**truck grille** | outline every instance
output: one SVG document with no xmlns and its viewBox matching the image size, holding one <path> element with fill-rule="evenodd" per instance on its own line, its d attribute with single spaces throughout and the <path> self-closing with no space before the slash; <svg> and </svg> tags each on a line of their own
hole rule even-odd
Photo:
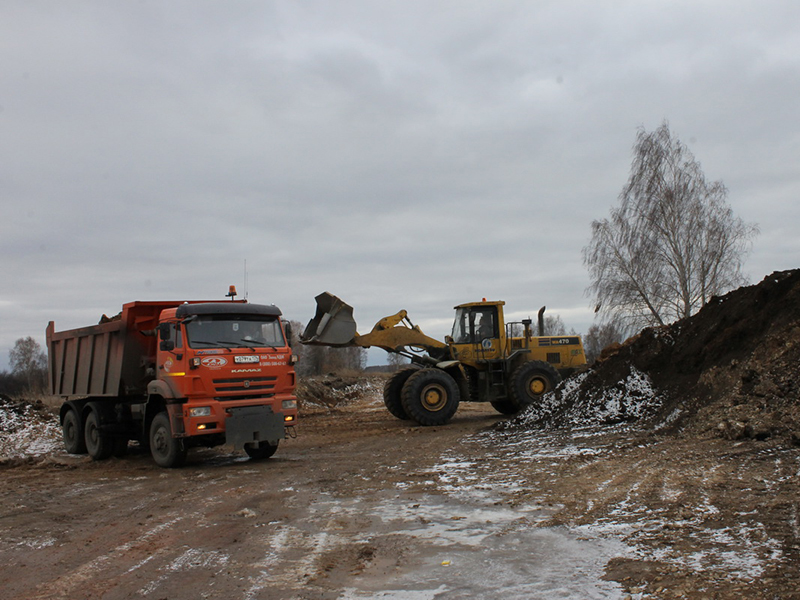
<svg viewBox="0 0 800 600">
<path fill-rule="evenodd" d="M 261 397 L 273 395 L 270 393 L 274 388 L 277 377 L 271 376 L 265 377 L 246 377 L 236 378 L 214 379 L 213 382 L 216 394 L 223 394 L 218 400 L 233 400 L 251 397 Z"/>
</svg>

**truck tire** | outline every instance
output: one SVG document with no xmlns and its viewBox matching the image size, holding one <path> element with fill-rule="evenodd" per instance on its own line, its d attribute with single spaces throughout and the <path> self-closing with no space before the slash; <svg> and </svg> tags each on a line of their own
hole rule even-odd
<svg viewBox="0 0 800 600">
<path fill-rule="evenodd" d="M 74 409 L 69 408 L 64 415 L 62 425 L 62 434 L 65 448 L 68 453 L 73 454 L 87 454 L 86 443 L 84 437 L 84 433 L 79 415 Z"/>
<path fill-rule="evenodd" d="M 401 398 L 402 390 L 409 377 L 419 370 L 415 368 L 407 368 L 397 372 L 391 376 L 384 386 L 383 395 L 384 403 L 388 411 L 397 418 L 403 420 L 409 420 L 410 418 L 403 407 Z"/>
<path fill-rule="evenodd" d="M 497 400 L 491 402 L 492 407 L 500 413 L 506 415 L 512 415 L 517 413 L 518 411 L 515 404 L 511 400 L 505 399 L 507 400 Z"/>
<path fill-rule="evenodd" d="M 402 407 L 411 419 L 424 426 L 443 425 L 452 418 L 458 407 L 460 397 L 458 387 L 454 379 L 443 370 L 435 368 L 426 368 L 414 372 L 408 379 L 403 387 L 401 395 Z"/>
<path fill-rule="evenodd" d="M 114 448 L 113 438 L 100 430 L 100 420 L 98 411 L 92 408 L 87 416 L 84 425 L 84 438 L 87 451 L 93 460 L 104 460 L 108 458 L 112 455 Z"/>
<path fill-rule="evenodd" d="M 252 444 L 248 444 L 243 447 L 247 455 L 253 460 L 260 460 L 272 457 L 276 452 L 278 448 L 278 443 L 272 445 L 267 442 L 260 442 L 256 445 Z"/>
<path fill-rule="evenodd" d="M 171 428 L 168 412 L 164 411 L 157 414 L 154 418 L 151 424 L 149 437 L 151 454 L 154 460 L 159 466 L 167 468 L 179 467 L 183 465 L 186 459 L 187 451 L 181 439 L 173 438 Z"/>
<path fill-rule="evenodd" d="M 512 373 L 509 384 L 509 397 L 517 411 L 522 411 L 528 406 L 537 401 L 546 393 L 553 390 L 560 381 L 560 376 L 553 366 L 543 361 L 530 361 L 522 364 Z"/>
</svg>

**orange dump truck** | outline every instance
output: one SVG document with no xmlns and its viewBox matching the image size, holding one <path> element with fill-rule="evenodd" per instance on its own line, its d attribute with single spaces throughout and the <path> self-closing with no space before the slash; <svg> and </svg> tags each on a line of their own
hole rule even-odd
<svg viewBox="0 0 800 600">
<path fill-rule="evenodd" d="M 273 456 L 281 439 L 293 436 L 297 415 L 295 359 L 287 342 L 287 324 L 281 321 L 281 312 L 275 305 L 259 305 L 237 300 L 223 301 L 138 301 L 125 304 L 117 317 L 101 319 L 100 324 L 56 333 L 52 320 L 46 329 L 51 393 L 63 398 L 60 415 L 65 446 L 69 453 L 87 453 L 96 461 L 125 453 L 131 439 L 150 449 L 155 462 L 163 467 L 181 466 L 190 447 L 228 444 L 256 459 Z"/>
</svg>

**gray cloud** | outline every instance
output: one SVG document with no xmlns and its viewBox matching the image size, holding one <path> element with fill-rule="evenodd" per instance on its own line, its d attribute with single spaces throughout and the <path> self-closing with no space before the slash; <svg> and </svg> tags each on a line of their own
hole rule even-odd
<svg viewBox="0 0 800 600">
<path fill-rule="evenodd" d="M 494 2 L 470 6 L 461 2 L 236 2 L 5 2 L 0 9 L 0 167 L 3 214 L 0 243 L 4 256 L 0 292 L 0 369 L 15 339 L 30 334 L 41 341 L 48 319 L 62 328 L 86 325 L 132 299 L 221 297 L 230 282 L 243 286 L 246 262 L 249 299 L 279 304 L 289 318 L 305 321 L 314 313 L 313 296 L 327 288 L 354 304 L 362 329 L 403 307 L 432 336 L 446 334 L 452 305 L 484 297 L 503 298 L 511 313 L 533 313 L 544 303 L 578 331 L 586 331 L 593 317 L 583 293 L 588 281 L 580 256 L 592 220 L 606 216 L 627 177 L 636 127 L 656 128 L 664 118 L 701 161 L 708 177 L 726 182 L 734 211 L 763 229 L 747 267 L 753 278 L 797 265 L 798 177 L 799 7 L 793 2 L 664 2 L 637 4 L 582 2 Z"/>
</svg>

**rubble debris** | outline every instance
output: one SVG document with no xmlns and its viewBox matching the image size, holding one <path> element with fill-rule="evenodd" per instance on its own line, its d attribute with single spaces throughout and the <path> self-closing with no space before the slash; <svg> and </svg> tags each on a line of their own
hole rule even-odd
<svg viewBox="0 0 800 600">
<path fill-rule="evenodd" d="M 348 404 L 358 400 L 368 395 L 374 395 L 382 390 L 384 379 L 380 376 L 376 375 L 365 377 L 361 375 L 349 375 L 329 374 L 323 376 L 307 377 L 299 378 L 296 393 L 300 409 L 307 413 L 309 409 L 322 408 L 328 411 L 338 406 Z"/>
<path fill-rule="evenodd" d="M 43 403 L 39 400 L 13 399 L 4 395 L 0 395 L 0 464 L 23 458 L 41 456 L 52 452 L 61 446 L 61 432 L 57 416 Z"/>
</svg>

